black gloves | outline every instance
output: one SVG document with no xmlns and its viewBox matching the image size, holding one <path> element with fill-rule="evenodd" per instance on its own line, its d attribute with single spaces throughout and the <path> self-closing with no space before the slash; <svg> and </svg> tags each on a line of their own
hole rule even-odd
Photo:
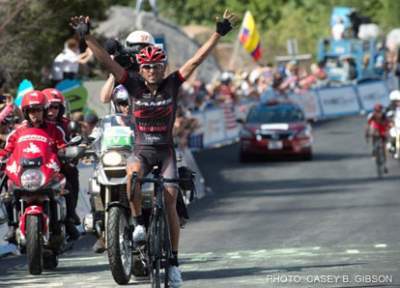
<svg viewBox="0 0 400 288">
<path fill-rule="evenodd" d="M 216 31 L 219 35 L 223 36 L 227 34 L 228 32 L 232 30 L 238 20 L 237 16 L 229 11 L 230 10 L 226 9 L 223 15 L 223 19 L 224 20 L 220 21 L 217 19 L 216 27 Z"/>
<path fill-rule="evenodd" d="M 88 16 L 85 17 L 83 16 L 78 17 L 76 16 L 71 18 L 70 26 L 73 28 L 80 37 L 82 39 L 84 39 L 86 35 L 89 35 L 90 33 L 90 27 L 91 29 L 90 20 Z"/>
<path fill-rule="evenodd" d="M 217 21 L 216 26 L 216 32 L 222 36 L 226 35 L 229 31 L 231 31 L 233 27 L 232 26 L 228 19 L 223 19 L 223 21 Z"/>
</svg>

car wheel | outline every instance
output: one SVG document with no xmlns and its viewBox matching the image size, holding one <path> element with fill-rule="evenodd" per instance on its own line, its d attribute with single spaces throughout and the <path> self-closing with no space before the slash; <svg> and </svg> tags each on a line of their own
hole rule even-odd
<svg viewBox="0 0 400 288">
<path fill-rule="evenodd" d="M 303 160 L 307 161 L 311 161 L 313 158 L 313 154 L 310 150 L 310 152 L 305 153 L 302 158 L 303 158 Z"/>
<path fill-rule="evenodd" d="M 245 163 L 249 162 L 250 159 L 249 155 L 243 152 L 240 152 L 239 157 L 239 162 L 244 163 Z"/>
</svg>

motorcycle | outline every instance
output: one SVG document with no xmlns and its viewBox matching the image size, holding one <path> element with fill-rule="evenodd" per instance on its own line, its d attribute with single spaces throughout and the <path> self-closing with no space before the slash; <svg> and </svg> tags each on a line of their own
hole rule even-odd
<svg viewBox="0 0 400 288">
<path fill-rule="evenodd" d="M 146 251 L 144 247 L 136 247 L 131 240 L 133 223 L 129 223 L 131 214 L 127 197 L 126 186 L 127 179 L 126 170 L 127 159 L 133 152 L 134 131 L 130 124 L 130 118 L 121 114 L 114 114 L 104 117 L 101 121 L 97 131 L 98 137 L 90 144 L 95 151 L 94 153 L 96 162 L 93 175 L 89 180 L 89 192 L 92 212 L 84 218 L 84 226 L 86 233 L 94 232 L 97 237 L 103 237 L 108 256 L 111 272 L 115 281 L 119 284 L 127 284 L 132 274 L 137 278 L 149 276 L 148 265 L 142 251 Z M 152 211 L 154 183 L 143 183 L 141 187 L 142 195 L 142 214 L 145 220 L 145 227 L 148 228 Z M 185 204 L 181 192 L 178 198 L 178 214 L 188 218 Z M 188 171 L 180 168 L 179 173 Z"/>
<path fill-rule="evenodd" d="M 388 116 L 392 118 L 392 120 L 393 126 L 390 128 L 389 133 L 389 140 L 387 144 L 388 151 L 392 154 L 394 159 L 400 159 L 400 111 L 395 111 L 391 112 Z"/>
<path fill-rule="evenodd" d="M 115 281 L 119 284 L 125 284 L 129 282 L 132 273 L 136 276 L 145 276 L 146 274 L 135 249 L 131 246 L 132 223 L 129 223 L 131 216 L 126 190 L 126 185 L 127 179 L 126 170 L 127 158 L 132 154 L 133 146 L 134 133 L 130 123 L 130 118 L 121 114 L 113 114 L 103 118 L 98 128 L 98 136 L 91 145 L 95 150 L 96 163 L 93 175 L 89 180 L 89 188 L 90 200 L 92 209 L 91 213 L 84 218 L 84 227 L 86 232 L 94 232 L 97 237 L 103 237 L 108 255 L 110 265 L 110 269 Z M 143 201 L 144 213 L 150 213 L 152 200 L 151 196 L 152 188 L 151 184 L 143 186 Z"/>
<path fill-rule="evenodd" d="M 44 269 L 53 269 L 57 267 L 59 255 L 64 251 L 66 240 L 65 224 L 66 214 L 66 204 L 64 196 L 69 192 L 64 188 L 66 180 L 60 172 L 60 164 L 58 156 L 50 146 L 51 139 L 42 129 L 30 128 L 26 134 L 19 139 L 15 149 L 5 163 L 5 172 L 7 179 L 7 192 L 12 195 L 12 202 L 13 212 L 10 216 L 16 228 L 16 240 L 21 252 L 27 254 L 28 270 L 31 275 L 40 275 Z M 81 137 L 74 137 L 65 147 L 65 158 L 70 159 L 78 156 L 77 147 L 72 147 L 81 141 Z"/>
</svg>

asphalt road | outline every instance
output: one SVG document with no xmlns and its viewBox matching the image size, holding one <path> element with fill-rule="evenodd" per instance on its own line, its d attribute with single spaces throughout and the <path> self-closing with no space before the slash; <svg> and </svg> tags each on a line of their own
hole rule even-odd
<svg viewBox="0 0 400 288">
<path fill-rule="evenodd" d="M 400 163 L 390 160 L 389 173 L 384 180 L 377 180 L 373 161 L 370 155 L 370 149 L 363 141 L 364 118 L 354 117 L 319 124 L 314 130 L 315 142 L 315 158 L 312 162 L 293 161 L 288 159 L 241 164 L 237 160 L 238 145 L 200 152 L 196 157 L 212 193 L 191 207 L 191 221 L 182 232 L 181 251 L 180 255 L 185 287 L 335 287 L 400 287 Z M 55 271 L 47 272 L 40 276 L 28 276 L 24 256 L 13 256 L 0 259 L 0 287 L 117 287 L 110 274 L 106 255 L 94 255 L 89 249 L 95 239 L 86 235 L 75 244 L 74 249 L 61 257 L 59 268 Z M 148 287 L 148 283 L 134 283 L 126 287 Z"/>
</svg>

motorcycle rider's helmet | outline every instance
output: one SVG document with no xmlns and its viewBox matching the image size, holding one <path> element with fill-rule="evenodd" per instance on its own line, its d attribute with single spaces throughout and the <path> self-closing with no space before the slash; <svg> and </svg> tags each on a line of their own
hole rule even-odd
<svg viewBox="0 0 400 288">
<path fill-rule="evenodd" d="M 121 111 L 119 107 L 119 105 L 130 105 L 130 99 L 129 94 L 125 87 L 122 85 L 117 85 L 113 90 L 112 95 L 112 99 L 114 107 L 116 113 L 121 113 Z"/>
<path fill-rule="evenodd" d="M 59 118 L 64 114 L 65 110 L 65 99 L 61 92 L 58 90 L 54 88 L 49 88 L 42 90 L 42 92 L 46 97 L 47 99 L 47 108 L 52 104 L 58 104 L 59 106 L 59 111 L 57 117 L 58 118 Z"/>
<path fill-rule="evenodd" d="M 45 95 L 45 94 L 40 91 L 36 90 L 33 90 L 24 95 L 21 105 L 21 109 L 25 119 L 29 121 L 30 121 L 28 113 L 28 110 L 32 108 L 40 108 L 44 110 L 47 104 L 47 99 Z"/>
<path fill-rule="evenodd" d="M 146 31 L 138 30 L 130 33 L 126 39 L 125 43 L 126 47 L 128 50 L 137 52 L 149 45 L 155 45 L 154 37 L 148 32 Z"/>
<path fill-rule="evenodd" d="M 394 90 L 390 92 L 389 97 L 390 101 L 400 101 L 400 91 L 398 90 Z"/>
<path fill-rule="evenodd" d="M 140 65 L 143 64 L 160 63 L 164 63 L 167 61 L 167 57 L 165 53 L 162 48 L 155 46 L 148 46 L 139 51 L 139 52 L 136 56 L 137 63 Z"/>
<path fill-rule="evenodd" d="M 382 112 L 383 110 L 383 105 L 379 103 L 378 103 L 374 105 L 373 110 L 375 113 Z"/>
</svg>

